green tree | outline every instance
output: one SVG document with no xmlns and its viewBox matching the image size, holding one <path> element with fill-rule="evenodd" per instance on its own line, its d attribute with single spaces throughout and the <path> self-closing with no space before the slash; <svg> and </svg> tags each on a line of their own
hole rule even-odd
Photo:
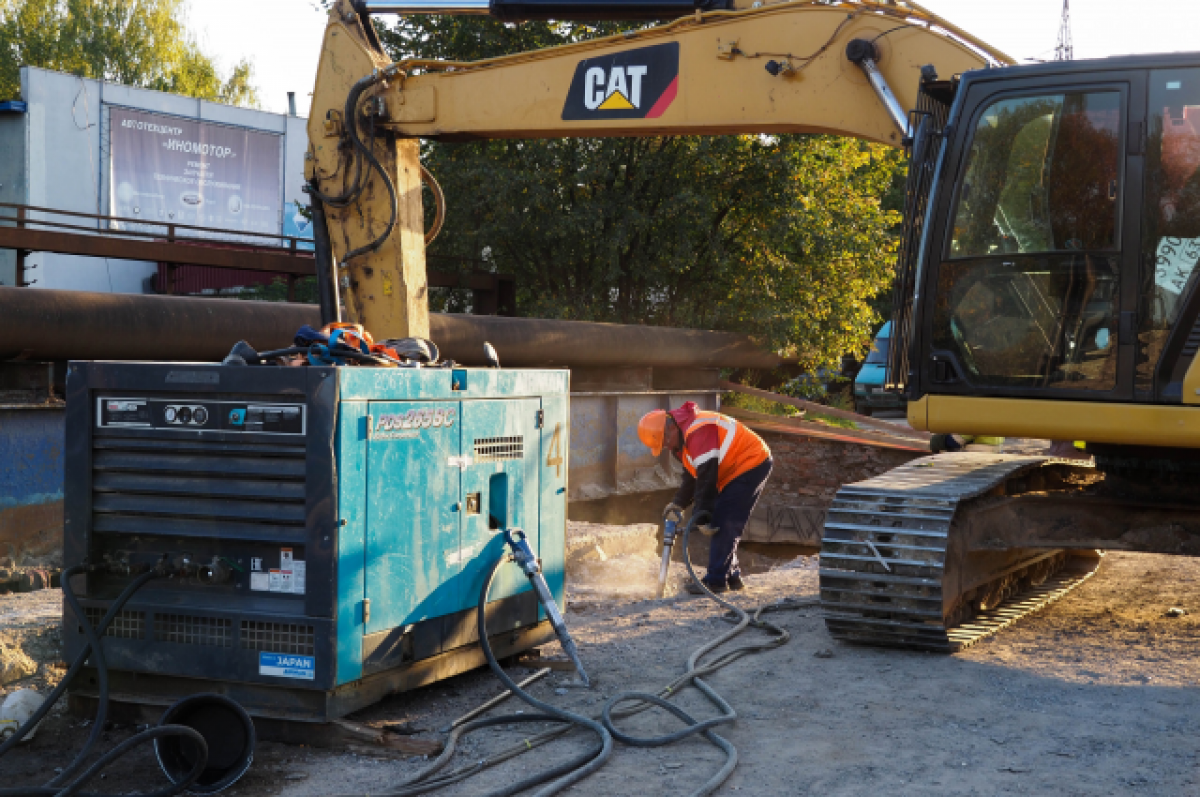
<svg viewBox="0 0 1200 797">
<path fill-rule="evenodd" d="M 228 78 L 223 78 L 210 56 L 204 53 L 186 29 L 186 7 L 183 0 L 0 0 L 0 97 L 9 98 L 19 96 L 19 69 L 23 66 L 36 66 L 113 82 L 257 108 L 258 104 L 251 63 L 244 59 L 235 65 Z"/>
<path fill-rule="evenodd" d="M 883 205 L 901 162 L 899 153 L 884 147 L 836 137 L 786 135 L 482 141 L 464 144 L 427 143 L 423 160 L 445 188 L 449 207 L 445 230 L 431 248 L 431 261 L 516 274 L 519 313 L 531 316 L 730 329 L 752 334 L 810 367 L 834 362 L 845 351 L 865 351 L 879 318 L 870 301 L 890 285 L 898 214 Z M 545 47 L 618 31 L 618 27 L 530 23 L 517 26 L 465 17 L 412 17 L 380 32 L 395 59 L 410 57 L 468 60 Z"/>
</svg>

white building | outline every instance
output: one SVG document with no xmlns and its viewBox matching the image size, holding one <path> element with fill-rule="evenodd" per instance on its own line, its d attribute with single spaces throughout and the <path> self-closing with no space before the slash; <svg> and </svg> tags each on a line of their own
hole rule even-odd
<svg viewBox="0 0 1200 797">
<path fill-rule="evenodd" d="M 307 146 L 306 119 L 225 105 L 192 98 L 77 77 L 38 68 L 21 69 L 22 102 L 0 103 L 0 202 L 101 215 L 125 215 L 131 206 L 113 207 L 115 197 L 130 197 L 129 186 L 111 187 L 114 170 L 128 167 L 114 161 L 112 114 L 123 120 L 162 117 L 161 124 L 141 126 L 167 136 L 166 131 L 183 134 L 172 142 L 176 150 L 193 145 L 186 131 L 203 130 L 202 135 L 242 136 L 262 143 L 262 135 L 278 138 L 278 171 L 272 164 L 264 173 L 278 184 L 278 200 L 247 206 L 260 212 L 253 229 L 279 234 L 302 235 L 304 222 L 297 229 L 294 202 L 303 201 L 303 162 Z M 156 263 L 33 252 L 26 259 L 26 280 L 36 280 L 32 287 L 111 292 L 140 293 L 149 291 L 149 278 L 158 271 Z M 17 258 L 12 250 L 0 250 L 0 285 L 14 285 Z M 218 189 L 199 188 L 179 196 L 193 204 L 204 204 L 204 192 Z M 221 204 L 241 213 L 244 201 L 235 195 L 218 203 L 208 199 L 209 206 Z M 95 229 L 101 221 L 53 217 L 54 221 L 68 221 Z M 207 164 L 192 163 L 201 178 L 209 176 Z M 0 217 L 13 218 L 15 210 L 0 206 Z M 152 146 L 145 152 L 152 158 L 163 153 Z M 167 140 L 151 141 L 169 149 Z M 211 181 L 205 184 L 229 186 L 227 182 Z M 181 223 L 198 223 L 183 215 Z M 129 141 L 117 150 L 129 150 Z M 128 131 L 116 130 L 118 139 Z M 210 222 L 199 226 L 225 226 Z M 266 150 L 275 152 L 274 141 Z M 174 175 L 176 188 L 182 179 Z"/>
</svg>

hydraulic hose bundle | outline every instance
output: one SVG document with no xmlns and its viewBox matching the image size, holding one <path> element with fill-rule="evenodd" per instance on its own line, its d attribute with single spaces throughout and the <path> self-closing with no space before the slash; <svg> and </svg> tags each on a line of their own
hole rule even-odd
<svg viewBox="0 0 1200 797">
<path fill-rule="evenodd" d="M 734 771 L 738 760 L 737 747 L 713 731 L 717 726 L 734 722 L 738 714 L 703 678 L 745 656 L 781 646 L 791 637 L 788 631 L 761 618 L 766 612 L 803 608 L 816 602 L 794 602 L 757 607 L 753 615 L 704 588 L 706 595 L 728 611 L 722 618 L 735 624 L 733 628 L 696 649 L 689 657 L 685 672 L 657 693 L 626 692 L 615 695 L 605 703 L 600 717 L 588 718 L 538 700 L 522 688 L 541 674 L 517 684 L 503 671 L 490 646 L 485 619 L 485 607 L 492 582 L 501 565 L 510 559 L 520 564 L 537 589 L 537 584 L 521 548 L 525 536 L 517 529 L 505 534 L 513 555 L 497 557 L 481 590 L 477 604 L 477 620 L 480 643 L 491 670 L 509 691 L 485 705 L 489 708 L 511 693 L 535 709 L 533 714 L 511 714 L 456 722 L 447 738 L 443 752 L 435 761 L 398 789 L 371 797 L 413 797 L 453 785 L 582 728 L 597 738 L 583 753 L 558 765 L 487 793 L 487 797 L 506 797 L 543 785 L 534 797 L 550 797 L 598 770 L 610 757 L 614 740 L 636 747 L 659 747 L 699 734 L 726 754 L 725 764 L 691 796 L 711 795 Z M 450 762 L 462 737 L 481 728 L 534 722 L 552 722 L 558 725 L 486 758 L 443 775 L 438 775 Z M 680 731 L 655 737 L 639 737 L 620 731 L 614 723 L 654 707 L 663 708 L 686 724 Z M 669 700 L 690 684 L 698 688 L 720 712 L 715 718 L 699 720 Z M 700 660 L 750 627 L 768 632 L 769 639 L 732 648 L 705 662 Z M 708 513 L 696 513 L 683 531 L 684 562 L 691 577 L 703 586 L 692 566 L 687 548 L 691 531 Z M 467 716 L 480 714 L 482 707 Z"/>
<path fill-rule="evenodd" d="M 205 738 L 198 731 L 183 725 L 161 725 L 147 729 L 131 737 L 104 754 L 85 770 L 80 773 L 103 731 L 106 722 L 109 696 L 108 670 L 100 640 L 106 630 L 128 601 L 140 588 L 161 574 L 155 571 L 146 572 L 134 579 L 120 594 L 94 629 L 89 622 L 71 586 L 71 579 L 91 569 L 87 566 L 77 565 L 66 570 L 61 578 L 64 598 L 85 633 L 86 644 L 69 669 L 66 675 L 34 714 L 0 748 L 0 758 L 7 754 L 37 726 L 66 691 L 70 683 L 90 658 L 97 672 L 99 685 L 99 705 L 88 739 L 73 760 L 54 778 L 41 787 L 0 788 L 0 797 L 65 797 L 76 794 L 111 763 L 144 743 L 172 737 L 181 737 L 191 742 L 194 761 L 191 770 L 167 788 L 146 794 L 141 797 L 168 797 L 185 791 L 203 774 L 208 761 L 208 748 Z M 86 792 L 91 797 L 107 797 L 96 792 Z"/>
</svg>

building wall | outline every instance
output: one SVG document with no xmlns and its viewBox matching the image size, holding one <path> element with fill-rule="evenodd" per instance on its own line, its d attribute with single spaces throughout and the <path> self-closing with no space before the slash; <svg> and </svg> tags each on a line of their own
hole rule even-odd
<svg viewBox="0 0 1200 797">
<path fill-rule="evenodd" d="M 97 81 L 28 66 L 21 70 L 22 96 L 29 106 L 26 115 L 16 117 L 23 121 L 27 145 L 21 159 L 27 187 L 21 201 L 31 205 L 63 210 L 108 214 L 107 106 L 119 106 L 266 131 L 283 136 L 284 173 L 283 203 L 302 200 L 303 160 L 307 146 L 306 119 L 219 104 L 187 97 Z M 35 287 L 107 292 L 142 293 L 158 264 L 137 261 L 81 257 L 38 252 L 27 259 L 28 279 L 36 279 Z M 11 273 L 6 280 L 5 264 L 14 259 L 10 251 L 0 258 L 0 283 L 11 284 Z M 0 124 L 0 152 L 8 156 L 7 130 Z"/>
<path fill-rule="evenodd" d="M 19 113 L 0 113 L 0 202 L 19 204 L 27 202 L 28 188 L 26 162 L 26 138 L 27 134 L 26 115 Z M 11 286 L 15 284 L 16 255 L 14 251 L 0 249 L 0 286 Z M 11 216 L 13 211 L 0 209 L 0 216 Z"/>
</svg>

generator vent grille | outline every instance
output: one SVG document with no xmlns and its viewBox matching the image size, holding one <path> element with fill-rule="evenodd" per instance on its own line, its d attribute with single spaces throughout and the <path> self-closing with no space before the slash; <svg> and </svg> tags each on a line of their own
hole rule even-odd
<svg viewBox="0 0 1200 797">
<path fill-rule="evenodd" d="M 154 616 L 154 636 L 157 641 L 220 647 L 232 647 L 232 621 L 228 619 L 171 614 L 156 614 Z"/>
<path fill-rule="evenodd" d="M 105 632 L 105 636 L 126 639 L 145 639 L 145 626 L 144 613 L 122 609 L 116 616 Z M 94 628 L 100 623 L 108 609 L 99 607 L 84 607 L 85 618 Z"/>
<path fill-rule="evenodd" d="M 479 438 L 474 440 L 474 460 L 481 461 L 519 460 L 523 458 L 523 437 L 518 436 Z"/>
<path fill-rule="evenodd" d="M 241 624 L 240 643 L 242 648 L 251 650 L 302 655 L 315 655 L 314 626 L 304 625 L 242 620 Z"/>
</svg>

